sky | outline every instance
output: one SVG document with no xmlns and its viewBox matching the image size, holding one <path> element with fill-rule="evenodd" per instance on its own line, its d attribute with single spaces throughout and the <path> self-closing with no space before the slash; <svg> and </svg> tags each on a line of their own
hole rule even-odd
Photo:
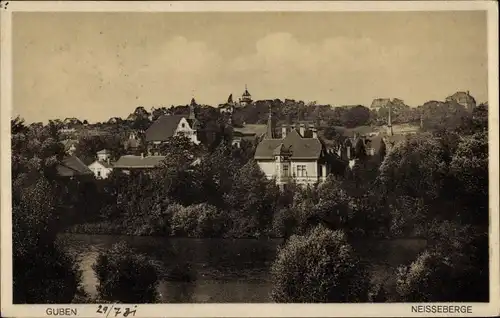
<svg viewBox="0 0 500 318">
<path fill-rule="evenodd" d="M 241 95 L 246 84 L 254 99 L 286 98 L 335 105 L 359 104 L 369 106 L 374 98 L 400 98 L 411 106 L 418 106 L 429 100 L 442 100 L 457 91 L 469 91 L 479 103 L 487 100 L 487 46 L 486 13 L 478 11 L 463 12 L 309 12 L 281 13 L 277 12 L 203 13 L 78 13 L 74 12 L 42 13 L 13 13 L 13 116 L 20 115 L 28 122 L 45 121 L 57 118 L 76 117 L 90 122 L 103 121 L 115 116 L 125 117 L 138 106 L 153 107 L 187 104 L 193 96 L 201 104 L 217 105 L 226 101 L 231 92 L 235 98 Z"/>
</svg>

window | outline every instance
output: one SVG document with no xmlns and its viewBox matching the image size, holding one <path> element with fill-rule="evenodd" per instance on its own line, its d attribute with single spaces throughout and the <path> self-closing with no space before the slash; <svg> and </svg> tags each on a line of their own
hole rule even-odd
<svg viewBox="0 0 500 318">
<path fill-rule="evenodd" d="M 99 170 L 97 170 L 97 176 L 100 177 L 101 177 L 101 171 Z"/>
<path fill-rule="evenodd" d="M 289 175 L 289 168 L 288 164 L 285 164 L 283 167 L 283 176 L 288 177 Z"/>
<path fill-rule="evenodd" d="M 182 123 L 181 126 L 183 128 L 185 128 L 185 123 Z"/>
<path fill-rule="evenodd" d="M 304 165 L 298 165 L 297 168 L 297 176 L 299 177 L 303 177 L 307 176 L 306 166 Z"/>
</svg>

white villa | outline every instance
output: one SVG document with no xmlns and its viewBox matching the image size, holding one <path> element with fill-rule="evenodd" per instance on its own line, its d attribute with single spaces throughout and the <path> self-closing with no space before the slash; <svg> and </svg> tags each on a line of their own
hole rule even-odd
<svg viewBox="0 0 500 318">
<path fill-rule="evenodd" d="M 272 123 L 272 116 L 270 111 L 267 133 L 264 138 L 258 145 L 254 157 L 260 167 L 268 179 L 275 178 L 278 185 L 282 186 L 293 179 L 297 184 L 306 185 L 312 185 L 316 183 L 324 181 L 330 172 L 329 155 L 324 145 L 318 137 L 316 128 L 312 124 L 307 128 L 305 124 L 301 124 L 297 127 L 282 126 L 282 138 L 274 138 Z"/>
<path fill-rule="evenodd" d="M 189 106 L 189 116 L 179 115 L 164 115 L 157 119 L 146 131 L 146 142 L 147 142 L 154 147 L 168 141 L 170 137 L 181 135 L 188 137 L 194 144 L 199 144 L 198 133 L 197 134 L 199 123 L 196 118 L 195 113 L 196 102 L 193 97 Z"/>
<path fill-rule="evenodd" d="M 89 169 L 93 172 L 96 179 L 106 179 L 112 171 L 113 167 L 110 161 L 111 153 L 107 150 L 105 149 L 98 152 L 97 153 L 97 160 L 88 166 Z"/>
</svg>

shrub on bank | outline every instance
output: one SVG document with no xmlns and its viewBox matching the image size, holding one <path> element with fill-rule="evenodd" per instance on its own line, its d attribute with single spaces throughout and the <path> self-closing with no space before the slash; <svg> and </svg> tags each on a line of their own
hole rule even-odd
<svg viewBox="0 0 500 318">
<path fill-rule="evenodd" d="M 271 270 L 274 282 L 272 297 L 274 301 L 282 303 L 294 302 L 298 303 L 311 302 L 363 302 L 368 301 L 368 295 L 370 284 L 367 272 L 364 265 L 360 261 L 347 241 L 344 232 L 330 230 L 319 224 L 309 234 L 302 236 L 292 235 L 286 245 L 280 250 Z"/>
<path fill-rule="evenodd" d="M 126 303 L 151 303 L 157 301 L 158 297 L 157 291 L 157 287 L 159 283 L 158 271 L 155 265 L 145 256 L 132 251 L 126 244 L 122 242 L 114 245 L 107 251 L 101 253 L 93 267 L 99 282 L 97 289 L 100 298 L 109 301 L 118 301 Z"/>
<path fill-rule="evenodd" d="M 218 237 L 222 236 L 226 225 L 226 219 L 223 213 L 215 207 L 206 203 L 197 204 L 185 207 L 177 205 L 171 209 L 173 210 L 171 225 L 173 235 L 176 236 L 199 237 Z"/>
</svg>

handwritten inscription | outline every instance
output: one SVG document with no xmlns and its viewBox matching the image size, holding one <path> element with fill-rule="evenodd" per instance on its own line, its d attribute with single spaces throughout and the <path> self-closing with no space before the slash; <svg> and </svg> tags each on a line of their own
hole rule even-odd
<svg viewBox="0 0 500 318">
<path fill-rule="evenodd" d="M 130 305 L 126 306 L 118 306 L 113 304 L 109 306 L 105 305 L 98 305 L 96 312 L 97 313 L 106 315 L 106 317 L 124 317 L 135 316 L 135 315 L 137 311 L 137 305 L 131 306 Z"/>
</svg>

